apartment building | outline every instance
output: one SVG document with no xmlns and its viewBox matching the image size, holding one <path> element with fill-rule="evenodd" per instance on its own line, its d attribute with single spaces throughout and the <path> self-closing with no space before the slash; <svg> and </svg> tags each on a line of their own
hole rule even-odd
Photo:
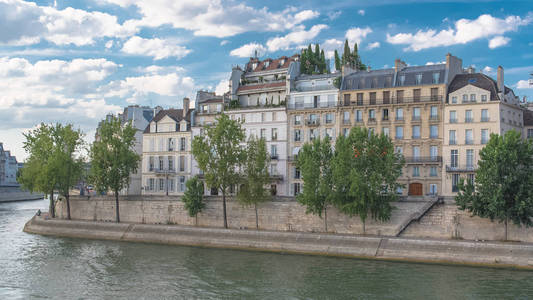
<svg viewBox="0 0 533 300">
<path fill-rule="evenodd" d="M 289 74 L 290 86 L 287 108 L 288 126 L 289 130 L 288 139 L 288 172 L 290 189 L 289 194 L 293 196 L 301 192 L 303 183 L 300 172 L 295 163 L 298 154 L 304 143 L 311 142 L 314 138 L 329 136 L 334 144 L 338 129 L 338 120 L 337 111 L 339 90 L 335 85 L 335 81 L 340 79 L 340 73 L 334 73 L 315 75 L 299 74 L 299 63 L 295 63 L 295 68 L 291 68 Z"/>
<path fill-rule="evenodd" d="M 444 109 L 444 136 L 443 153 L 445 167 L 442 172 L 443 184 L 442 196 L 455 196 L 458 190 L 457 185 L 461 178 L 474 181 L 479 157 L 479 152 L 489 140 L 491 134 L 503 134 L 512 129 L 523 132 L 525 120 L 529 124 L 533 123 L 531 117 L 520 104 L 519 98 L 515 96 L 513 91 L 504 85 L 504 69 L 500 66 L 497 72 L 497 81 L 484 74 L 472 72 L 457 75 L 450 84 L 448 90 L 447 102 Z M 524 136 L 532 132 L 525 131 Z"/>
<path fill-rule="evenodd" d="M 17 185 L 17 172 L 19 168 L 19 164 L 18 164 L 15 156 L 12 156 L 10 151 L 4 149 L 3 143 L 0 142 L 0 185 Z"/>
<path fill-rule="evenodd" d="M 272 179 L 270 190 L 273 195 L 289 196 L 289 186 L 287 182 L 287 134 L 288 128 L 287 124 L 286 101 L 288 86 L 287 74 L 292 63 L 298 61 L 299 55 L 289 57 L 283 56 L 276 59 L 265 59 L 251 58 L 244 68 L 234 67 L 230 78 L 230 101 L 224 111 L 230 118 L 242 121 L 247 137 L 253 136 L 265 138 L 271 158 L 270 171 Z"/>
<path fill-rule="evenodd" d="M 142 194 L 149 195 L 183 195 L 185 188 L 185 183 L 191 175 L 192 165 L 191 142 L 192 137 L 191 128 L 191 117 L 192 111 L 189 107 L 189 98 L 183 99 L 183 109 L 166 109 L 158 112 L 146 128 L 143 135 L 142 175 L 143 189 Z"/>
<path fill-rule="evenodd" d="M 395 146 L 396 151 L 404 155 L 406 162 L 400 181 L 407 188 L 398 190 L 399 194 L 416 196 L 429 195 L 436 195 L 441 192 L 442 174 L 443 112 L 447 86 L 456 74 L 462 73 L 462 60 L 447 53 L 445 63 L 425 66 L 408 66 L 397 58 L 394 69 L 387 69 L 363 71 L 354 71 L 344 67 L 340 96 L 341 103 L 338 114 L 338 132 L 345 135 L 349 132 L 350 128 L 356 126 L 364 126 L 377 133 L 382 133 L 391 137 Z"/>
</svg>

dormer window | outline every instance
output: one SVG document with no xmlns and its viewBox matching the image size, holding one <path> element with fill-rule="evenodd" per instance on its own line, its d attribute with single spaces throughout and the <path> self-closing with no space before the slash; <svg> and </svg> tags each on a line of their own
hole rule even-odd
<svg viewBox="0 0 533 300">
<path fill-rule="evenodd" d="M 399 80 L 399 85 L 402 86 L 404 85 L 405 81 L 405 75 L 400 75 Z"/>
<path fill-rule="evenodd" d="M 422 74 L 416 74 L 415 77 L 416 81 L 416 85 L 420 85 L 422 81 Z"/>
<path fill-rule="evenodd" d="M 257 63 L 255 62 L 253 63 L 252 64 L 252 69 L 255 69 L 257 67 Z"/>
<path fill-rule="evenodd" d="M 440 77 L 440 73 L 436 72 L 437 73 L 433 73 L 433 84 L 438 84 L 439 82 Z"/>
</svg>

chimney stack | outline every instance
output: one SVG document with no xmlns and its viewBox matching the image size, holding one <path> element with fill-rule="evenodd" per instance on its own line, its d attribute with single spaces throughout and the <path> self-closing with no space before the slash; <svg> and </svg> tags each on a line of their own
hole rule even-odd
<svg viewBox="0 0 533 300">
<path fill-rule="evenodd" d="M 183 116 L 185 117 L 187 114 L 189 110 L 190 101 L 189 98 L 185 97 L 184 99 L 183 97 Z"/>
<path fill-rule="evenodd" d="M 404 62 L 400 59 L 396 59 L 395 62 L 395 72 L 399 72 L 400 71 L 407 66 L 405 62 Z"/>
<path fill-rule="evenodd" d="M 498 92 L 503 94 L 501 95 L 503 96 L 505 92 L 504 89 L 504 70 L 502 66 L 498 66 L 497 73 L 497 84 Z"/>
</svg>

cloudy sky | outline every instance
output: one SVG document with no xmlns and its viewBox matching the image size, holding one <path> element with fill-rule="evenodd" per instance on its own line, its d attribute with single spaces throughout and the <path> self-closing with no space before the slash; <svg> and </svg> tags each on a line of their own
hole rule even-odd
<svg viewBox="0 0 533 300">
<path fill-rule="evenodd" d="M 26 156 L 22 148 L 23 137 L 21 133 L 41 122 L 72 122 L 87 133 L 87 140 L 91 140 L 98 121 L 110 112 L 117 112 L 126 105 L 133 104 L 169 107 L 180 107 L 183 96 L 193 97 L 198 88 L 225 92 L 232 65 L 243 65 L 256 49 L 263 58 L 294 54 L 305 44 L 319 42 L 330 56 L 336 48 L 341 49 L 344 39 L 349 39 L 351 44 L 358 42 L 363 61 L 374 68 L 391 67 L 395 58 L 401 58 L 411 65 L 443 62 L 447 51 L 462 58 L 464 66 L 473 65 L 478 70 L 492 75 L 499 64 L 505 68 L 505 81 L 518 95 L 527 96 L 533 102 L 533 89 L 527 87 L 527 80 L 533 69 L 533 5 L 531 1 L 450 1 L 384 0 L 334 1 L 310 0 L 289 2 L 285 1 L 197 0 L 118 0 L 40 1 L 0 0 L 0 141 L 22 161 Z"/>
</svg>

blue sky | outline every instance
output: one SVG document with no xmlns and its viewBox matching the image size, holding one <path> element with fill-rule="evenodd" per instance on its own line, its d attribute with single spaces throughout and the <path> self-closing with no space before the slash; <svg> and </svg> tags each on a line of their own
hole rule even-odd
<svg viewBox="0 0 533 300">
<path fill-rule="evenodd" d="M 23 132 L 42 122 L 72 122 L 87 133 L 87 140 L 91 142 L 97 122 L 107 114 L 130 104 L 170 107 L 180 107 L 182 98 L 186 96 L 193 98 L 197 89 L 225 91 L 232 65 L 243 65 L 256 49 L 263 58 L 297 53 L 301 47 L 310 43 L 320 43 L 330 56 L 336 48 L 341 49 L 345 39 L 358 43 L 363 61 L 374 69 L 392 66 L 396 57 L 412 65 L 442 62 L 448 52 L 463 59 L 463 66 L 473 65 L 478 70 L 493 76 L 498 65 L 505 67 L 505 81 L 519 96 L 526 96 L 533 102 L 533 89 L 526 84 L 533 67 L 533 1 L 385 1 L 381 0 L 341 1 L 298 1 L 287 5 L 287 1 L 157 0 L 146 1 L 134 0 L 34 1 L 0 0 L 0 140 L 21 160 L 27 156 L 22 150 Z"/>
</svg>

